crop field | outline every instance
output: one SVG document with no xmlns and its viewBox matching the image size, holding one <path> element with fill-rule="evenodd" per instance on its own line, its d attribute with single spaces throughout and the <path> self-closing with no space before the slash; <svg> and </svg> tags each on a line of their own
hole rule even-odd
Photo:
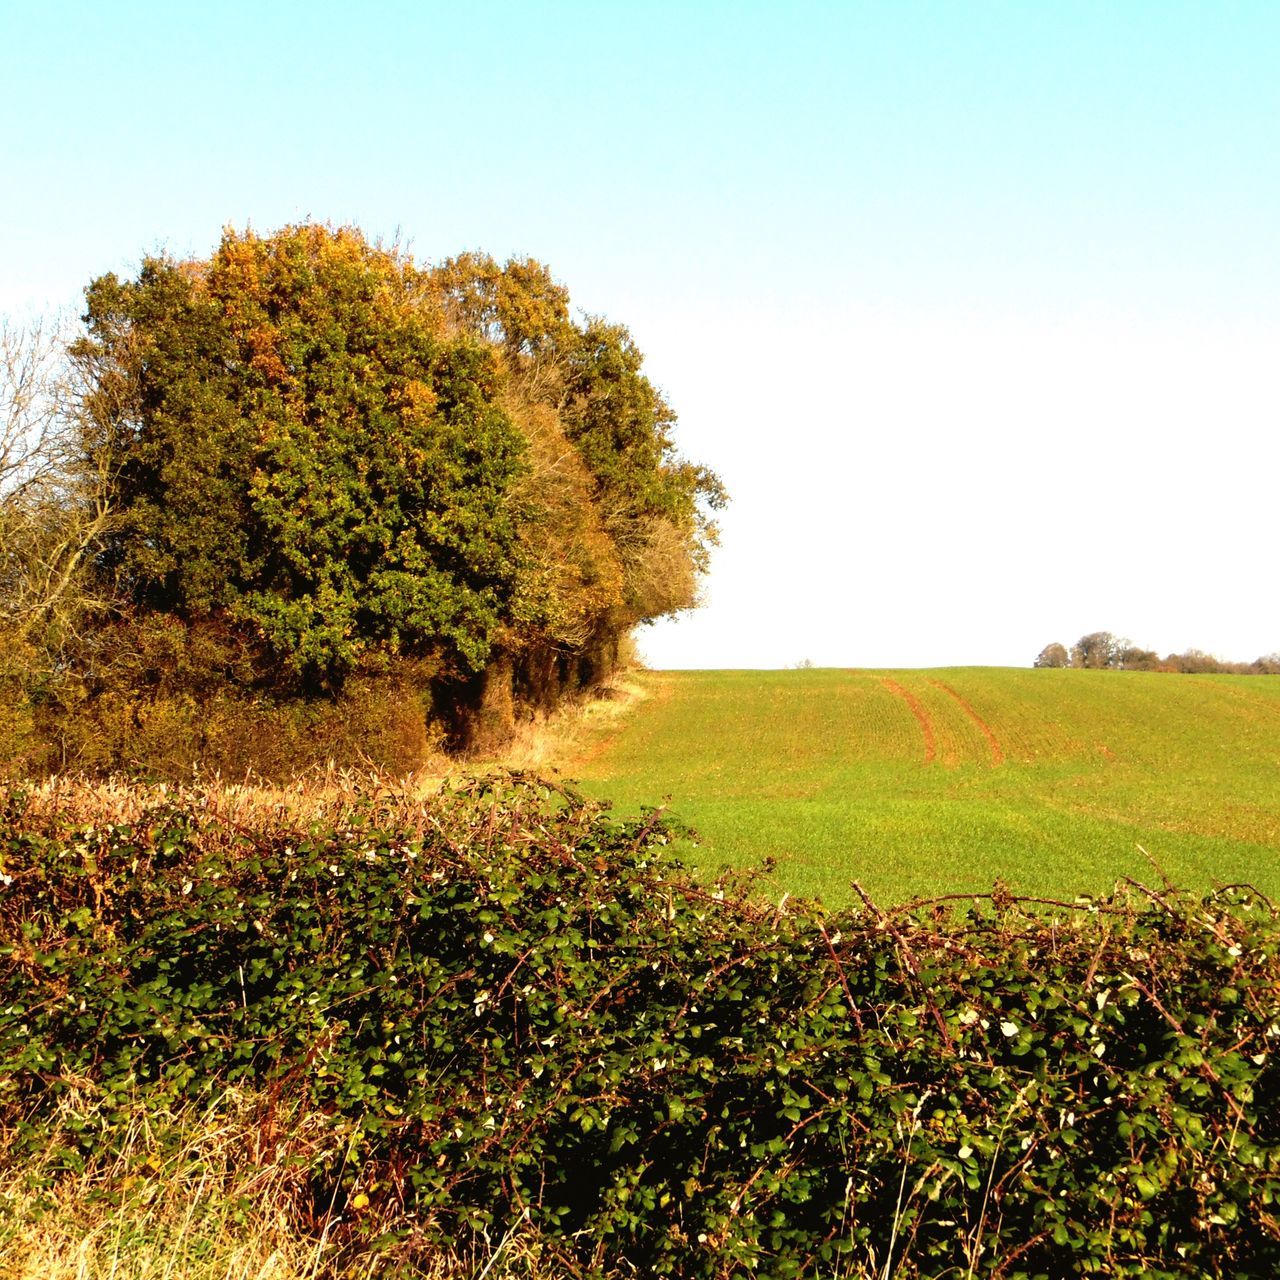
<svg viewBox="0 0 1280 1280">
<path fill-rule="evenodd" d="M 998 877 L 1017 893 L 1058 897 L 1105 892 L 1123 875 L 1159 884 L 1151 856 L 1171 881 L 1191 889 L 1245 881 L 1280 897 L 1280 678 L 1254 676 L 1193 676 L 1103 671 L 960 668 L 932 670 L 819 670 L 644 673 L 639 679 L 644 698 L 561 766 L 591 794 L 611 798 L 622 811 L 665 801 L 700 837 L 686 855 L 699 869 L 755 865 L 775 857 L 777 887 L 837 905 L 849 901 L 853 878 L 881 901 L 990 890 Z"/>
</svg>

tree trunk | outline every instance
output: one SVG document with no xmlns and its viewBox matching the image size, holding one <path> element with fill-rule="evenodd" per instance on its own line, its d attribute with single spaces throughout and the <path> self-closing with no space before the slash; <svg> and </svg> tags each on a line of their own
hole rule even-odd
<svg viewBox="0 0 1280 1280">
<path fill-rule="evenodd" d="M 557 708 L 563 693 L 563 681 L 560 663 L 556 652 L 549 648 L 535 648 L 523 656 L 515 672 L 515 692 L 521 704 L 544 713 L 550 713 Z"/>
<path fill-rule="evenodd" d="M 619 651 L 619 637 L 613 633 L 606 633 L 596 638 L 581 657 L 579 665 L 579 682 L 583 688 L 591 688 L 604 684 L 612 677 L 616 670 Z"/>
<path fill-rule="evenodd" d="M 514 665 L 510 655 L 497 654 L 483 672 L 478 704 L 469 718 L 466 735 L 466 748 L 470 753 L 483 754 L 497 751 L 509 744 L 514 735 L 515 724 L 513 688 Z"/>
</svg>

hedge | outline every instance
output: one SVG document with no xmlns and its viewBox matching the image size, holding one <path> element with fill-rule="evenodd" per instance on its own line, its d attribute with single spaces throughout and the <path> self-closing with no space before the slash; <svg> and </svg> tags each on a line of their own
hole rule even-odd
<svg viewBox="0 0 1280 1280">
<path fill-rule="evenodd" d="M 1127 883 L 1106 899 L 1053 904 L 1003 894 L 830 914 L 816 904 L 767 898 L 767 876 L 699 884 L 669 851 L 676 827 L 659 811 L 625 820 L 563 788 L 519 777 L 458 785 L 425 802 L 372 793 L 308 822 L 283 809 L 247 824 L 225 814 L 212 791 L 133 791 L 126 815 L 10 790 L 0 798 L 0 1124 L 22 1145 L 56 1146 L 67 1170 L 117 1143 L 137 1117 L 230 1089 L 258 1091 L 265 1126 L 284 1100 L 327 1118 L 334 1140 L 309 1156 L 302 1209 L 359 1245 L 404 1262 L 425 1241 L 500 1234 L 527 1221 L 570 1275 L 632 1269 L 658 1277 L 1280 1275 L 1280 1072 L 1280 924 L 1273 906 L 1249 888 L 1223 888 L 1206 898 Z"/>
</svg>

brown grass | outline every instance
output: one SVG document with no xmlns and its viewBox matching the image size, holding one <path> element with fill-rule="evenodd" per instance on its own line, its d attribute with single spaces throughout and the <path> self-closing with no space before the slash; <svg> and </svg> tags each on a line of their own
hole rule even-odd
<svg viewBox="0 0 1280 1280">
<path fill-rule="evenodd" d="M 116 1154 L 90 1164 L 81 1174 L 61 1176 L 46 1193 L 30 1189 L 50 1172 L 13 1158 L 0 1135 L 0 1280 L 374 1280 L 385 1275 L 393 1257 L 343 1245 L 349 1225 L 340 1212 L 309 1222 L 299 1213 L 298 1168 L 309 1152 L 334 1138 L 322 1117 L 302 1113 L 286 1117 L 265 1135 L 260 1123 L 262 1110 L 252 1097 L 231 1095 L 214 1110 L 191 1108 L 184 1114 L 137 1124 Z M 408 1264 L 401 1254 L 398 1275 L 423 1280 L 473 1280 L 483 1273 L 491 1280 L 551 1280 L 552 1273 L 539 1265 L 537 1244 L 519 1228 L 467 1251 L 420 1250 Z"/>
<path fill-rule="evenodd" d="M 7 1280 L 253 1280 L 318 1280 L 339 1275 L 330 1266 L 331 1249 L 300 1232 L 291 1215 L 295 1180 L 284 1150 L 264 1146 L 251 1121 L 253 1110 L 247 1099 L 232 1099 L 217 1112 L 193 1110 L 174 1118 L 163 1147 L 153 1126 L 142 1122 L 131 1130 L 119 1153 L 92 1163 L 82 1173 L 58 1178 L 52 1191 L 41 1193 L 29 1189 L 51 1172 L 13 1159 L 0 1147 L 0 1276 Z M 320 1136 L 299 1117 L 289 1138 L 293 1153 Z"/>
<path fill-rule="evenodd" d="M 566 702 L 554 712 L 517 723 L 515 740 L 491 763 L 497 767 L 525 771 L 551 768 L 564 770 L 593 755 L 609 742 L 634 708 L 651 695 L 649 689 L 638 679 L 636 671 L 623 671 L 615 675 L 605 684 Z"/>
</svg>

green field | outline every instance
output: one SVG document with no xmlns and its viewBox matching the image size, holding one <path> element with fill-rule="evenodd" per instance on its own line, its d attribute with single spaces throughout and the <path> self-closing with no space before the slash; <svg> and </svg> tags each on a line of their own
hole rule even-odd
<svg viewBox="0 0 1280 1280">
<path fill-rule="evenodd" d="M 1246 881 L 1280 896 L 1280 678 L 991 668 L 931 670 L 819 670 L 644 673 L 639 679 L 646 696 L 564 768 L 592 794 L 609 797 L 624 811 L 664 801 L 700 834 L 689 858 L 699 867 L 745 866 L 776 857 L 778 887 L 836 904 L 848 901 L 853 878 L 882 900 L 989 889 L 998 876 L 1018 893 L 1069 896 L 1108 891 L 1119 876 L 1159 880 L 1141 849 L 1147 850 L 1174 882 L 1191 887 Z"/>
</svg>

